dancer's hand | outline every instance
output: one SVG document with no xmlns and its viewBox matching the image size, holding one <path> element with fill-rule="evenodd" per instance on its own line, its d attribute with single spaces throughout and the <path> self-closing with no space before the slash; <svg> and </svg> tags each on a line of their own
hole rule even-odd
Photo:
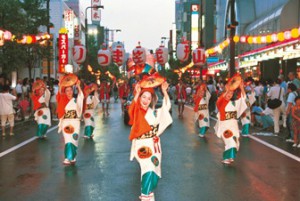
<svg viewBox="0 0 300 201">
<path fill-rule="evenodd" d="M 163 82 L 165 83 L 162 83 L 161 88 L 163 93 L 167 93 L 167 88 L 168 90 L 169 84 L 167 82 Z"/>
</svg>

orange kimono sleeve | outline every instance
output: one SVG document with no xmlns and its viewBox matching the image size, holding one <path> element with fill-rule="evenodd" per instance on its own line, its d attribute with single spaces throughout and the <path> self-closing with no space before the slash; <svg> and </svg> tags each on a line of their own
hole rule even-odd
<svg viewBox="0 0 300 201">
<path fill-rule="evenodd" d="M 220 120 L 222 121 L 226 119 L 225 116 L 225 109 L 227 105 L 230 102 L 224 98 L 223 93 L 218 99 L 216 104 L 220 115 Z"/>
</svg>

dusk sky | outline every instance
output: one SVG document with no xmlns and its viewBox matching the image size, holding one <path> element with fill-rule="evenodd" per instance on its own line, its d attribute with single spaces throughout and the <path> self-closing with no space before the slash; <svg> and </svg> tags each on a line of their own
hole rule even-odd
<svg viewBox="0 0 300 201">
<path fill-rule="evenodd" d="M 175 22 L 175 0 L 102 0 L 102 5 L 105 7 L 102 10 L 102 17 L 101 26 L 107 27 L 111 29 L 121 29 L 122 32 L 115 33 L 115 41 L 121 41 L 125 43 L 125 48 L 127 52 L 132 52 L 132 51 L 140 40 L 142 46 L 149 49 L 155 49 L 159 46 L 161 41 L 161 37 L 169 37 L 169 30 L 172 29 L 172 23 Z"/>
</svg>

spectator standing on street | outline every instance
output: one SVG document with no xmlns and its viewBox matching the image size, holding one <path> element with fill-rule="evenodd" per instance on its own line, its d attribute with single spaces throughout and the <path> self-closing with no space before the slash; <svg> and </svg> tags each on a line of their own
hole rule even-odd
<svg viewBox="0 0 300 201">
<path fill-rule="evenodd" d="M 293 124 L 294 136 L 294 142 L 293 147 L 297 147 L 300 148 L 300 144 L 297 143 L 299 143 L 298 138 L 299 133 L 300 129 L 300 97 L 298 96 L 295 100 L 295 106 L 293 106 L 292 111 Z"/>
<path fill-rule="evenodd" d="M 28 78 L 24 78 L 26 79 L 23 79 L 22 88 L 22 95 L 23 93 L 22 98 L 23 98 L 28 95 L 29 95 L 29 92 L 30 88 Z"/>
<path fill-rule="evenodd" d="M 178 111 L 179 115 L 178 113 L 179 118 L 182 118 L 183 116 L 184 106 L 187 99 L 186 89 L 185 85 L 184 85 L 182 80 L 179 80 L 179 82 L 176 86 L 176 94 L 178 102 Z"/>
<path fill-rule="evenodd" d="M 256 101 L 257 101 L 257 105 L 260 107 L 262 107 L 262 100 L 263 92 L 264 88 L 261 81 L 255 81 L 255 85 L 254 89 Z"/>
<path fill-rule="evenodd" d="M 286 103 L 287 102 L 286 114 L 287 116 L 287 123 L 288 135 L 286 139 L 287 142 L 294 142 L 293 137 L 292 119 L 292 109 L 295 104 L 295 100 L 298 95 L 296 86 L 292 83 L 289 83 L 287 89 L 288 95 Z"/>
<path fill-rule="evenodd" d="M 3 86 L 3 90 L 0 94 L 0 112 L 1 120 L 2 132 L 2 136 L 5 137 L 5 128 L 7 119 L 10 125 L 10 134 L 11 136 L 15 134 L 13 133 L 14 123 L 14 116 L 13 101 L 16 100 L 16 96 L 13 95 L 9 93 L 10 88 L 7 84 Z M 14 91 L 13 92 L 14 94 Z"/>
<path fill-rule="evenodd" d="M 17 96 L 18 95 L 20 94 L 23 95 L 22 84 L 22 80 L 19 79 L 15 88 Z"/>
<path fill-rule="evenodd" d="M 285 129 L 286 125 L 286 116 L 285 105 L 283 96 L 284 90 L 283 88 L 279 86 L 281 80 L 277 79 L 276 82 L 270 80 L 270 84 L 273 84 L 273 86 L 272 86 L 267 94 L 268 97 L 272 100 L 277 99 L 281 100 L 281 105 L 277 108 L 271 110 L 273 110 L 274 120 L 274 132 L 275 134 L 279 134 L 280 128 L 279 122 L 280 116 L 282 113 L 283 121 L 283 126 Z"/>
<path fill-rule="evenodd" d="M 296 76 L 294 72 L 289 72 L 288 76 L 290 81 L 294 84 L 295 84 L 295 85 L 297 88 L 298 91 L 300 88 L 300 81 L 297 77 L 296 79 Z"/>
</svg>

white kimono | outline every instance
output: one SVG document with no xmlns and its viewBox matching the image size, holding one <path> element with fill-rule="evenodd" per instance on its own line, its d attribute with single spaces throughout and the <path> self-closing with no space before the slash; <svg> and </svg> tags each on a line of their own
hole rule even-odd
<svg viewBox="0 0 300 201">
<path fill-rule="evenodd" d="M 83 101 L 84 97 L 82 92 L 79 92 L 77 98 L 72 98 L 68 103 L 65 108 L 65 116 L 60 119 L 58 132 L 60 133 L 62 131 L 64 137 L 65 143 L 65 158 L 70 160 L 74 160 L 77 154 L 78 141 L 80 129 L 80 119 L 82 112 L 83 105 Z"/>
<path fill-rule="evenodd" d="M 208 127 L 210 126 L 210 122 L 209 109 L 208 107 L 210 98 L 211 96 L 210 92 L 207 89 L 206 92 L 206 96 L 202 98 L 200 102 L 198 107 L 198 111 L 196 112 L 194 118 L 196 122 L 197 120 L 200 128 L 204 127 Z"/>
<path fill-rule="evenodd" d="M 141 168 L 141 184 L 142 194 L 149 195 L 156 187 L 159 178 L 161 178 L 161 160 L 162 152 L 160 140 L 159 136 L 163 133 L 166 128 L 173 122 L 172 118 L 169 112 L 171 105 L 169 98 L 164 98 L 163 103 L 161 108 L 157 109 L 157 115 L 154 114 L 155 111 L 149 107 L 146 113 L 145 118 L 149 125 L 155 127 L 151 132 L 156 133 L 156 136 L 148 138 L 140 139 L 135 138 L 132 141 L 130 160 L 136 159 L 139 163 Z M 152 182 L 148 183 L 150 179 Z"/>
<path fill-rule="evenodd" d="M 39 98 L 38 102 L 45 105 L 46 106 L 36 110 L 34 114 L 35 121 L 37 121 L 38 125 L 38 129 L 36 135 L 39 137 L 41 137 L 45 135 L 49 126 L 51 126 L 51 116 L 49 106 L 49 102 L 51 95 L 50 91 L 47 89 L 46 89 L 44 94 Z"/>
<path fill-rule="evenodd" d="M 238 124 L 238 120 L 237 120 L 241 115 L 247 108 L 246 102 L 245 100 L 245 96 L 241 96 L 240 98 L 234 101 L 229 101 L 227 104 L 225 108 L 226 116 L 227 120 L 220 120 L 220 113 L 218 113 L 217 118 L 218 116 L 218 121 L 215 127 L 217 136 L 220 138 L 222 138 L 225 144 L 225 150 L 223 154 L 223 159 L 226 159 L 235 158 L 235 153 L 239 148 L 239 140 L 238 140 L 240 136 Z"/>
<path fill-rule="evenodd" d="M 97 106 L 99 102 L 98 95 L 96 92 L 94 95 L 91 95 L 87 96 L 85 106 L 85 110 L 83 115 L 85 124 L 85 128 L 84 135 L 86 136 L 91 137 L 93 133 L 95 125 L 94 115 L 94 111 Z"/>
</svg>

